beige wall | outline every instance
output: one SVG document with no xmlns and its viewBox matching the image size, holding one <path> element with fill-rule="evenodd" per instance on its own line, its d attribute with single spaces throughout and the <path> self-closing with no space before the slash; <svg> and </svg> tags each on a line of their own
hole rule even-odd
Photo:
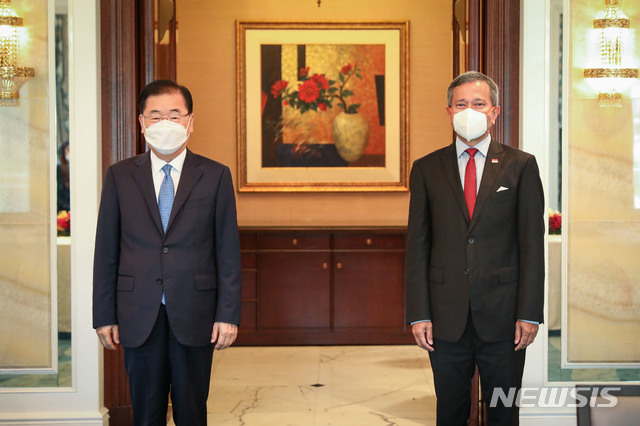
<svg viewBox="0 0 640 426">
<path fill-rule="evenodd" d="M 237 185 L 235 26 L 235 20 L 290 21 L 334 21 L 357 20 L 363 21 L 410 20 L 410 95 L 409 158 L 411 163 L 416 159 L 451 142 L 452 135 L 446 112 L 446 90 L 452 75 L 451 7 L 448 2 L 432 2 L 409 0 L 324 0 L 319 8 L 315 0 L 281 0 L 268 2 L 256 0 L 182 0 L 178 3 L 178 81 L 190 88 L 194 96 L 195 130 L 189 143 L 192 150 L 229 165 Z M 244 226 L 406 226 L 409 192 L 396 193 L 237 193 L 239 225 Z"/>
</svg>

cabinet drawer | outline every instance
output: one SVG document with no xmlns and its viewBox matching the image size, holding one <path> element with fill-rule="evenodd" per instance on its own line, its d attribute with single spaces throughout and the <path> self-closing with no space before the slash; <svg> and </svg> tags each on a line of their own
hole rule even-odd
<svg viewBox="0 0 640 426">
<path fill-rule="evenodd" d="M 287 233 L 285 234 L 264 234 L 260 236 L 259 243 L 259 250 L 330 250 L 330 236 L 326 234 L 294 233 Z"/>
<path fill-rule="evenodd" d="M 336 234 L 334 238 L 334 248 L 337 250 L 364 250 L 368 249 L 377 250 L 388 250 L 405 249 L 405 240 L 403 234 L 378 234 L 370 233 L 354 234 L 350 233 L 348 234 Z"/>
</svg>

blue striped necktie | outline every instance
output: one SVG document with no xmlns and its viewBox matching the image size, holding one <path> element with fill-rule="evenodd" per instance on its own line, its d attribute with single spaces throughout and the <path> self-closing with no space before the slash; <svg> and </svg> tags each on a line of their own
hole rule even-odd
<svg viewBox="0 0 640 426">
<path fill-rule="evenodd" d="M 158 203 L 163 229 L 166 232 L 167 227 L 171 212 L 174 199 L 174 184 L 171 175 L 171 165 L 167 163 L 162 169 L 164 171 L 165 175 L 161 184 L 158 197 Z M 165 306 L 165 296 L 163 291 L 161 302 Z"/>
<path fill-rule="evenodd" d="M 165 174 L 159 190 L 158 203 L 163 230 L 166 231 L 174 199 L 174 186 L 171 174 L 171 165 L 167 163 L 162 169 Z"/>
</svg>

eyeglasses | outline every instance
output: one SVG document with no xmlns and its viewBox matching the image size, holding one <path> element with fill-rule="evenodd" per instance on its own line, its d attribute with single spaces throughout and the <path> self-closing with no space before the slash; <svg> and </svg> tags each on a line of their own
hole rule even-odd
<svg viewBox="0 0 640 426">
<path fill-rule="evenodd" d="M 181 123 L 184 119 L 190 115 L 190 114 L 181 115 L 177 113 L 172 113 L 167 116 L 163 116 L 159 114 L 153 114 L 148 117 L 142 116 L 148 123 L 152 125 L 157 123 L 165 119 L 175 123 Z"/>
</svg>

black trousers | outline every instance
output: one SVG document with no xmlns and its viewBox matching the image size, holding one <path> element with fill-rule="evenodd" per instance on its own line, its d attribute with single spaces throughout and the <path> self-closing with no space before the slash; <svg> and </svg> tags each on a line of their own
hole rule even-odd
<svg viewBox="0 0 640 426">
<path fill-rule="evenodd" d="M 505 395 L 509 395 L 509 388 L 515 388 L 516 393 L 520 389 L 525 360 L 525 350 L 515 351 L 514 338 L 496 342 L 483 342 L 476 333 L 469 313 L 469 319 L 464 333 L 460 340 L 454 343 L 434 339 L 434 352 L 429 353 L 432 366 L 437 402 L 437 426 L 466 426 L 471 406 L 471 381 L 477 364 L 480 376 L 482 396 L 487 406 L 487 422 L 489 426 L 504 426 L 519 425 L 519 411 L 515 403 L 511 406 L 504 406 L 502 399 L 498 398 L 498 404 L 494 407 L 490 406 L 494 389 L 501 388 Z"/>
<path fill-rule="evenodd" d="M 214 345 L 195 347 L 184 346 L 177 341 L 171 330 L 164 305 L 160 309 L 156 323 L 147 341 L 138 348 L 124 348 L 124 361 L 128 376 L 133 412 L 133 426 L 166 426 L 166 421 L 169 392 L 171 396 L 174 422 L 178 426 L 207 426 L 207 401 L 209 390 Z"/>
</svg>

